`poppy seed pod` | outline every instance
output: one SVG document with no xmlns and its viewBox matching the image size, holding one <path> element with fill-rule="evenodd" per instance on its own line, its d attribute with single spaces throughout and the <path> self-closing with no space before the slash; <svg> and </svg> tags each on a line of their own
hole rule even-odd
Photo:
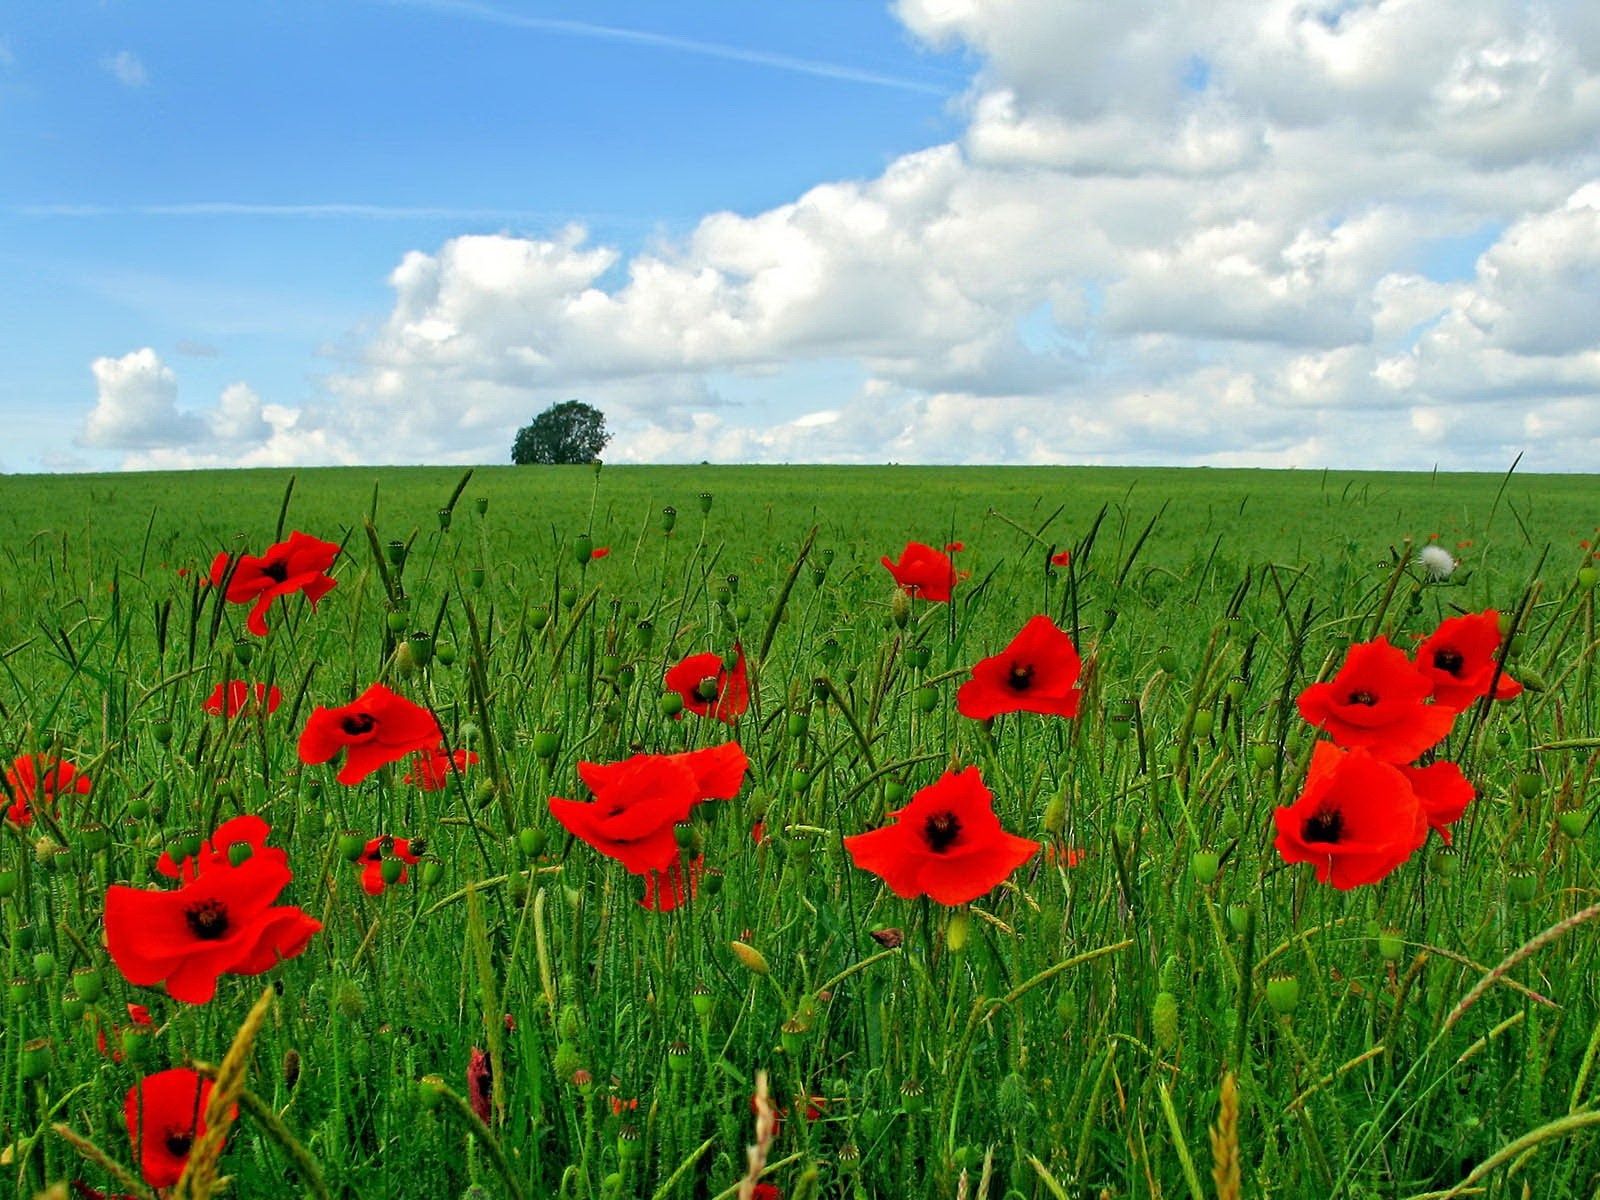
<svg viewBox="0 0 1600 1200">
<path fill-rule="evenodd" d="M 671 533 L 675 526 L 677 513 L 675 508 L 671 506 L 663 507 L 661 518 L 661 528 L 664 533 Z"/>
<path fill-rule="evenodd" d="M 407 556 L 407 548 L 405 542 L 395 539 L 388 542 L 386 546 L 387 557 L 392 565 L 403 566 Z"/>
<path fill-rule="evenodd" d="M 712 506 L 713 498 L 712 493 L 703 491 L 698 494 L 698 501 L 702 514 L 708 514 Z"/>
<path fill-rule="evenodd" d="M 103 993 L 104 975 L 98 967 L 83 967 L 75 970 L 72 976 L 72 988 L 77 997 L 87 1003 L 97 1002 Z"/>
<path fill-rule="evenodd" d="M 47 1038 L 39 1038 L 27 1042 L 22 1048 L 19 1060 L 19 1074 L 24 1081 L 35 1081 L 43 1078 L 49 1071 L 52 1055 L 52 1043 Z"/>
<path fill-rule="evenodd" d="M 573 559 L 579 566 L 586 566 L 591 559 L 593 552 L 593 541 L 591 535 L 587 533 L 583 533 L 576 536 L 573 543 Z"/>
<path fill-rule="evenodd" d="M 474 502 L 475 510 L 479 516 L 486 515 L 489 505 L 489 498 L 482 496 L 476 498 Z"/>
<path fill-rule="evenodd" d="M 1265 990 L 1268 1003 L 1274 1012 L 1282 1016 L 1287 1016 L 1293 1013 L 1298 1005 L 1300 994 L 1300 986 L 1297 978 L 1290 976 L 1275 976 L 1267 981 Z"/>
<path fill-rule="evenodd" d="M 452 510 L 447 507 L 445 508 L 440 508 L 437 513 L 439 527 L 441 531 L 447 531 L 451 528 L 452 514 Z"/>
<path fill-rule="evenodd" d="M 1557 814 L 1557 824 L 1562 833 L 1569 838 L 1576 839 L 1582 836 L 1588 826 L 1589 820 L 1588 813 L 1582 809 L 1568 809 Z"/>
<path fill-rule="evenodd" d="M 1198 850 L 1192 855 L 1190 865 L 1191 873 L 1196 882 L 1204 886 L 1210 885 L 1218 876 L 1220 865 L 1220 855 L 1214 850 Z"/>
</svg>

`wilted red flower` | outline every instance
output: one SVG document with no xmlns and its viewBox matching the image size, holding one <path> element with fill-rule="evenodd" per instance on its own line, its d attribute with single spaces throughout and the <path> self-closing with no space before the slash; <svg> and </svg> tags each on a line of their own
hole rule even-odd
<svg viewBox="0 0 1600 1200">
<path fill-rule="evenodd" d="M 1343 750 L 1330 742 L 1316 743 L 1304 788 L 1294 804 L 1274 810 L 1278 832 L 1274 845 L 1285 861 L 1314 863 L 1318 880 L 1343 890 L 1380 880 L 1408 859 L 1424 842 L 1429 828 L 1427 814 L 1401 770 L 1362 749 Z"/>
<path fill-rule="evenodd" d="M 664 687 L 681 695 L 686 710 L 732 724 L 748 707 L 749 701 L 748 677 L 742 646 L 735 644 L 735 663 L 731 671 L 725 667 L 723 656 L 710 652 L 688 656 L 664 674 Z"/>
<path fill-rule="evenodd" d="M 732 799 L 742 785 L 749 759 L 737 743 L 729 743 L 715 747 L 669 755 L 636 755 L 615 764 L 578 763 L 578 775 L 596 796 L 588 803 L 553 797 L 549 800 L 550 812 L 567 830 L 636 874 L 668 871 L 679 857 L 673 826 L 686 819 L 693 805 L 705 799 Z"/>
<path fill-rule="evenodd" d="M 486 1125 L 490 1125 L 492 1114 L 493 1078 L 491 1061 L 483 1050 L 476 1046 L 471 1049 L 466 1075 L 468 1098 L 475 1115 Z"/>
<path fill-rule="evenodd" d="M 363 865 L 362 878 L 363 889 L 370 895 L 377 896 L 384 891 L 386 884 L 383 874 L 383 863 L 386 856 L 391 856 L 401 863 L 400 872 L 396 882 L 403 883 L 407 881 L 406 865 L 414 865 L 420 861 L 420 855 L 414 852 L 409 839 L 380 836 L 367 841 L 357 862 Z"/>
<path fill-rule="evenodd" d="M 124 1107 L 127 1130 L 145 1182 L 156 1189 L 175 1185 L 183 1173 L 193 1146 L 206 1132 L 205 1114 L 214 1085 L 191 1068 L 179 1067 L 148 1075 L 127 1092 Z M 230 1108 L 230 1119 L 237 1113 L 237 1105 Z"/>
<path fill-rule="evenodd" d="M 235 846 L 247 846 L 249 856 L 265 855 L 278 861 L 287 869 L 287 853 L 280 848 L 270 848 L 265 845 L 271 827 L 264 819 L 254 815 L 242 815 L 230 819 L 219 826 L 210 839 L 201 841 L 199 851 L 176 862 L 168 850 L 163 850 L 155 869 L 166 877 L 191 881 L 206 869 L 213 867 L 227 868 L 245 860 L 245 852 L 234 850 Z"/>
<path fill-rule="evenodd" d="M 1496 681 L 1497 654 L 1502 640 L 1499 627 L 1499 614 L 1491 608 L 1483 612 L 1445 619 L 1418 648 L 1415 663 L 1417 670 L 1432 683 L 1433 704 L 1457 714 L 1469 707 L 1478 698 L 1489 694 L 1492 681 L 1496 700 L 1512 699 L 1524 689 L 1520 683 L 1502 671 Z"/>
<path fill-rule="evenodd" d="M 1455 717 L 1449 708 L 1426 704 L 1434 685 L 1411 663 L 1404 653 L 1381 636 L 1371 642 L 1351 645 L 1341 668 L 1332 680 L 1307 687 L 1298 697 L 1299 712 L 1310 723 L 1327 731 L 1337 745 L 1349 749 L 1363 748 L 1387 763 L 1408 763 L 1447 735 Z"/>
<path fill-rule="evenodd" d="M 992 808 L 993 798 L 976 767 L 944 774 L 937 782 L 916 792 L 908 805 L 887 815 L 895 823 L 842 840 L 857 867 L 880 876 L 896 894 L 904 898 L 926 895 L 945 906 L 966 903 L 988 892 L 1041 849 L 1041 843 L 1005 832 Z"/>
<path fill-rule="evenodd" d="M 1399 768 L 1422 806 L 1428 825 L 1438 832 L 1447 844 L 1453 839 L 1449 826 L 1459 819 L 1477 794 L 1456 763 L 1448 761 L 1439 761 L 1425 767 L 1403 766 Z"/>
<path fill-rule="evenodd" d="M 280 688 L 258 682 L 252 685 L 240 680 L 233 680 L 223 684 L 219 683 L 203 704 L 204 711 L 216 715 L 223 715 L 230 719 L 236 716 L 253 701 L 256 709 L 264 709 L 268 714 L 274 711 L 281 705 L 282 695 Z"/>
<path fill-rule="evenodd" d="M 20 826 L 27 826 L 32 820 L 31 807 L 51 804 L 57 795 L 66 792 L 86 795 L 91 789 L 91 780 L 78 772 L 74 764 L 45 755 L 27 754 L 17 757 L 5 773 L 6 788 L 12 802 L 4 811 L 4 818 Z"/>
<path fill-rule="evenodd" d="M 112 958 L 126 979 L 137 986 L 152 986 L 164 982 L 171 997 L 187 1003 L 206 1003 L 214 996 L 218 977 L 225 973 L 252 975 L 263 973 L 282 959 L 298 956 L 321 925 L 297 907 L 273 905 L 293 874 L 277 852 L 255 853 L 237 867 L 213 860 L 184 886 L 166 893 L 113 884 L 106 892 L 104 919 L 105 941 Z"/>
<path fill-rule="evenodd" d="M 1077 686 L 1082 664 L 1070 638 L 1045 614 L 1031 618 L 1003 652 L 973 665 L 972 679 L 962 684 L 957 693 L 957 707 L 962 715 L 982 721 L 1007 712 L 1021 711 L 1068 717 L 1077 716 L 1082 690 Z"/>
<path fill-rule="evenodd" d="M 210 574 L 211 585 L 219 586 L 228 578 L 225 599 L 231 603 L 254 603 L 246 622 L 249 632 L 264 637 L 268 631 L 264 615 L 274 599 L 303 591 L 312 607 L 337 584 L 327 573 L 339 551 L 339 546 L 294 530 L 288 541 L 271 546 L 260 556 L 241 554 L 228 579 L 230 556 L 225 551 L 214 559 Z"/>
<path fill-rule="evenodd" d="M 954 585 L 968 576 L 968 572 L 957 572 L 948 556 L 921 542 L 908 542 L 898 563 L 882 555 L 881 562 L 888 569 L 898 585 L 911 596 L 937 602 L 949 602 Z"/>
<path fill-rule="evenodd" d="M 440 745 L 443 735 L 432 713 L 376 682 L 351 704 L 338 708 L 315 708 L 299 740 L 298 753 L 302 762 L 313 764 L 327 762 L 343 749 L 346 753 L 344 765 L 335 777 L 341 784 L 356 785 L 380 767 L 414 752 Z"/>
<path fill-rule="evenodd" d="M 699 882 L 703 871 L 704 855 L 696 855 L 688 864 L 687 881 L 683 868 L 681 856 L 675 855 L 665 869 L 653 869 L 644 875 L 645 891 L 639 902 L 641 907 L 650 911 L 669 912 L 697 896 Z"/>
<path fill-rule="evenodd" d="M 468 766 L 477 762 L 479 755 L 463 748 L 447 752 L 441 744 L 417 753 L 412 771 L 404 777 L 404 782 L 417 784 L 424 792 L 444 789 L 450 782 L 453 772 L 465 772 Z"/>
</svg>

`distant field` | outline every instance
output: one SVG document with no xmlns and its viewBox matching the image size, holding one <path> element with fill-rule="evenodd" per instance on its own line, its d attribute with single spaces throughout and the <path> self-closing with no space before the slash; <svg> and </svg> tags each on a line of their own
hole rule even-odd
<svg viewBox="0 0 1600 1200">
<path fill-rule="evenodd" d="M 191 1155 L 195 1087 L 141 1153 L 130 1143 L 125 1107 L 155 1073 L 218 1062 L 270 984 L 221 1169 L 238 1195 L 731 1198 L 746 1168 L 759 1075 L 785 1117 L 766 1152 L 766 1180 L 787 1197 L 1387 1197 L 1592 1195 L 1599 1152 L 1595 777 L 1600 765 L 1595 569 L 1600 487 L 1596 477 L 1050 468 L 614 467 L 341 469 L 0 478 L 0 769 L 0 924 L 10 981 L 0 1013 L 0 1193 L 28 1197 L 56 1182 L 151 1197 Z M 1312 725 L 1299 698 L 1380 635 L 1401 661 L 1448 620 L 1479 615 L 1479 690 L 1444 720 L 1446 689 L 1409 701 L 1433 740 L 1349 749 L 1364 787 L 1280 826 L 1319 780 L 1340 725 Z M 906 860 L 856 842 L 962 769 L 979 772 L 1009 843 L 973 841 L 988 826 L 960 805 L 909 820 Z M 1316 881 L 1317 855 L 1395 810 L 1416 822 L 1378 847 L 1405 851 L 1350 888 Z M 980 663 L 993 659 L 990 699 L 1077 688 L 1062 712 L 968 713 Z M 1394 663 L 1334 697 L 1361 723 L 1416 680 Z M 962 854 L 976 891 L 953 902 L 903 893 L 912 865 L 943 871 Z M 1402 773 L 1455 763 L 1470 794 L 1447 820 Z M 895 585 L 910 541 L 948 567 L 949 601 Z M 422 720 L 425 736 L 343 783 L 370 736 Z M 206 712 L 233 682 L 280 691 L 276 711 Z M 295 531 L 329 544 L 317 567 L 255 560 Z M 266 821 L 265 841 L 202 847 L 240 815 Z M 262 925 L 246 883 L 272 874 L 280 926 Z M 289 589 L 256 612 L 233 588 L 245 578 Z M 407 711 L 347 709 L 377 683 Z M 114 909 L 168 904 L 132 933 Z M 1418 555 L 1432 543 L 1454 562 L 1431 577 Z M 1298 829 L 1311 857 L 1284 853 L 1279 828 Z M 229 555 L 225 592 L 205 581 L 217 554 Z M 1049 644 L 1011 649 L 1044 616 Z M 248 917 L 265 950 L 230 943 Z M 190 862 L 188 883 L 157 862 Z"/>
</svg>

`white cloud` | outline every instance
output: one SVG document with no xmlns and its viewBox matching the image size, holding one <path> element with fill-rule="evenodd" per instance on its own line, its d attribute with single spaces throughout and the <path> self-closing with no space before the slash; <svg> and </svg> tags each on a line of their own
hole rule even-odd
<svg viewBox="0 0 1600 1200">
<path fill-rule="evenodd" d="M 90 366 L 97 385 L 97 402 L 88 416 L 81 441 L 85 446 L 110 449 L 136 450 L 165 445 L 182 445 L 196 440 L 202 429 L 196 418 L 180 413 L 176 407 L 177 379 L 152 348 L 147 347 L 117 358 L 101 357 Z"/>
<path fill-rule="evenodd" d="M 130 88 L 140 88 L 148 84 L 148 72 L 144 64 L 132 51 L 123 50 L 103 57 L 100 65 L 119 83 Z"/>
<path fill-rule="evenodd" d="M 464 236 L 406 255 L 391 276 L 395 305 L 359 354 L 293 410 L 230 389 L 210 417 L 200 462 L 226 441 L 242 461 L 503 461 L 515 429 L 546 404 L 578 395 L 604 409 L 615 431 L 614 460 L 1137 461 L 1502 468 L 1523 448 L 1529 469 L 1591 469 L 1600 441 L 1589 414 L 1600 404 L 1600 108 L 1600 22 L 1591 6 L 1567 2 L 1370 0 L 1327 6 L 1295 0 L 1182 0 L 1162 5 L 1065 5 L 1056 0 L 900 0 L 896 9 L 912 33 L 935 45 L 965 44 L 979 57 L 961 140 L 900 157 L 874 179 L 825 182 L 764 213 L 709 213 L 687 236 L 628 256 L 574 226 L 544 237 Z M 1429 247 L 1499 229 L 1470 272 L 1428 279 Z M 178 462 L 184 451 L 171 441 L 144 450 Z M 821 392 L 817 373 L 843 363 Z"/>
</svg>

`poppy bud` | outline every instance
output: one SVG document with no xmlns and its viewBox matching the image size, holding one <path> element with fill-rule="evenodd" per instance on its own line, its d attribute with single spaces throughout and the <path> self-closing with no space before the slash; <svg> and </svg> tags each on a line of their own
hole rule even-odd
<svg viewBox="0 0 1600 1200">
<path fill-rule="evenodd" d="M 1600 573 L 1592 566 L 1586 565 L 1577 571 L 1577 583 L 1582 590 L 1593 591 L 1600 580 Z"/>
<path fill-rule="evenodd" d="M 422 860 L 420 877 L 422 885 L 426 887 L 431 887 L 437 884 L 443 876 L 444 869 L 442 861 L 436 857 L 431 856 Z"/>
<path fill-rule="evenodd" d="M 788 713 L 786 725 L 789 737 L 797 739 L 804 737 L 808 731 L 809 723 L 809 717 L 807 712 L 803 710 L 795 710 Z"/>
<path fill-rule="evenodd" d="M 693 852 L 699 849 L 703 840 L 691 821 L 677 822 L 673 827 L 673 833 L 674 839 L 679 848 Z"/>
<path fill-rule="evenodd" d="M 1055 838 L 1060 837 L 1064 832 L 1066 819 L 1067 803 L 1066 794 L 1062 792 L 1053 796 L 1046 806 L 1042 822 L 1043 831 L 1050 837 Z"/>
<path fill-rule="evenodd" d="M 442 1077 L 436 1074 L 430 1074 L 422 1077 L 419 1083 L 419 1099 L 423 1108 L 428 1111 L 438 1110 L 443 1101 L 443 1093 L 444 1081 Z"/>
<path fill-rule="evenodd" d="M 1226 694 L 1233 703 L 1237 704 L 1242 698 L 1246 689 L 1246 680 L 1240 676 L 1235 676 L 1230 678 L 1225 687 Z"/>
<path fill-rule="evenodd" d="M 441 531 L 447 531 L 451 528 L 452 512 L 451 508 L 440 508 L 437 512 L 439 527 Z"/>
<path fill-rule="evenodd" d="M 1386 961 L 1393 962 L 1399 959 L 1404 950 L 1405 941 L 1402 935 L 1399 931 L 1391 929 L 1380 933 L 1377 938 L 1377 945 L 1380 956 Z"/>
<path fill-rule="evenodd" d="M 569 610 L 574 607 L 578 599 L 578 588 L 568 586 L 561 589 L 559 595 L 559 601 L 562 607 Z"/>
<path fill-rule="evenodd" d="M 1276 748 L 1273 744 L 1265 742 L 1258 742 L 1251 747 L 1252 764 L 1259 770 L 1268 770 L 1273 764 L 1276 757 Z"/>
<path fill-rule="evenodd" d="M 24 1044 L 19 1060 L 19 1073 L 22 1079 L 28 1081 L 35 1081 L 43 1078 L 49 1069 L 52 1055 L 52 1045 L 49 1039 L 39 1037 Z"/>
<path fill-rule="evenodd" d="M 104 849 L 109 845 L 110 837 L 109 832 L 104 825 L 98 822 L 91 822 L 82 827 L 80 834 L 80 843 L 84 849 L 92 853 L 96 853 Z"/>
<path fill-rule="evenodd" d="M 675 508 L 671 506 L 667 506 L 663 508 L 661 516 L 661 528 L 664 533 L 670 533 L 674 529 L 677 513 Z"/>
<path fill-rule="evenodd" d="M 861 1156 L 859 1148 L 853 1142 L 842 1145 L 837 1152 L 837 1162 L 839 1171 L 843 1174 L 850 1174 L 858 1170 Z"/>
<path fill-rule="evenodd" d="M 630 1161 L 637 1158 L 643 1151 L 643 1145 L 640 1132 L 636 1126 L 630 1123 L 622 1125 L 617 1134 L 617 1149 L 619 1158 L 625 1161 Z"/>
<path fill-rule="evenodd" d="M 151 1043 L 150 1028 L 145 1025 L 135 1024 L 121 1030 L 119 1040 L 122 1053 L 125 1060 L 130 1066 L 136 1066 L 147 1060 Z"/>
<path fill-rule="evenodd" d="M 906 656 L 909 663 L 912 667 L 919 670 L 926 669 L 931 661 L 932 653 L 931 648 L 925 644 L 918 644 L 908 650 Z"/>
<path fill-rule="evenodd" d="M 40 980 L 46 979 L 54 975 L 57 967 L 57 961 L 55 956 L 50 950 L 40 950 L 34 954 L 33 959 L 34 977 Z"/>
<path fill-rule="evenodd" d="M 698 501 L 702 514 L 708 514 L 711 508 L 713 499 L 712 493 L 703 491 L 698 494 Z"/>
<path fill-rule="evenodd" d="M 389 562 L 396 566 L 403 566 L 407 556 L 407 548 L 405 542 L 398 539 L 387 541 L 386 549 Z"/>
<path fill-rule="evenodd" d="M 1190 865 L 1191 873 L 1196 882 L 1204 886 L 1210 885 L 1218 876 L 1220 865 L 1220 855 L 1214 850 L 1198 850 L 1192 855 Z"/>
<path fill-rule="evenodd" d="M 235 842 L 228 847 L 228 857 L 231 866 L 239 867 L 253 855 L 253 847 L 247 842 Z"/>
<path fill-rule="evenodd" d="M 804 766 L 796 766 L 790 773 L 790 787 L 792 792 L 796 794 L 802 794 L 809 789 L 813 776 Z"/>
<path fill-rule="evenodd" d="M 780 1028 L 780 1041 L 783 1051 L 791 1056 L 797 1056 L 803 1051 L 806 1031 L 806 1026 L 797 1017 L 789 1017 Z"/>
<path fill-rule="evenodd" d="M 1269 1005 L 1275 1013 L 1284 1016 L 1291 1014 L 1297 1008 L 1300 994 L 1300 985 L 1294 976 L 1275 976 L 1267 981 L 1265 990 Z"/>
<path fill-rule="evenodd" d="M 32 990 L 32 980 L 25 977 L 18 976 L 11 979 L 7 991 L 9 1001 L 14 1005 L 19 1005 L 27 1002 Z"/>
<path fill-rule="evenodd" d="M 1543 786 L 1543 780 L 1541 775 L 1535 772 L 1526 772 L 1519 775 L 1516 785 L 1518 793 L 1523 799 L 1535 799 L 1540 793 Z"/>
<path fill-rule="evenodd" d="M 924 686 L 916 689 L 913 695 L 913 703 L 918 712 L 925 714 L 930 713 L 938 706 L 939 696 L 936 688 L 929 686 Z"/>
<path fill-rule="evenodd" d="M 681 715 L 684 707 L 683 697 L 678 693 L 669 691 L 662 694 L 658 699 L 658 710 L 663 717 L 670 718 L 675 718 Z"/>
<path fill-rule="evenodd" d="M 579 566 L 585 566 L 591 561 L 593 550 L 593 543 L 591 535 L 587 533 L 583 533 L 574 538 L 572 556 Z"/>
<path fill-rule="evenodd" d="M 528 615 L 529 624 L 534 631 L 540 631 L 548 624 L 550 617 L 550 612 L 548 608 L 542 605 L 531 608 Z"/>
<path fill-rule="evenodd" d="M 522 829 L 518 835 L 519 846 L 525 856 L 532 858 L 537 857 L 543 850 L 547 841 L 547 836 L 543 830 L 531 827 Z"/>
<path fill-rule="evenodd" d="M 824 569 L 815 566 L 812 570 L 811 575 L 814 587 L 821 587 L 827 577 Z"/>
<path fill-rule="evenodd" d="M 1570 838 L 1576 839 L 1582 836 L 1587 827 L 1589 819 L 1586 811 L 1582 809 L 1568 809 L 1557 814 L 1557 824 L 1563 834 Z"/>
<path fill-rule="evenodd" d="M 398 883 L 404 871 L 405 865 L 399 858 L 384 858 L 379 865 L 380 877 L 385 885 L 392 885 Z"/>
<path fill-rule="evenodd" d="M 0 872 L 0 899 L 8 898 L 15 894 L 20 884 L 20 874 L 15 868 L 2 868 Z"/>
<path fill-rule="evenodd" d="M 81 967 L 74 971 L 71 979 L 73 991 L 78 998 L 88 1003 L 93 1003 L 99 1000 L 103 992 L 103 974 L 98 967 Z"/>
<path fill-rule="evenodd" d="M 1229 904 L 1227 911 L 1228 923 L 1236 935 L 1243 936 L 1253 922 L 1253 913 L 1249 904 Z"/>
<path fill-rule="evenodd" d="M 1195 713 L 1193 723 L 1193 732 L 1196 737 L 1202 738 L 1209 737 L 1213 730 L 1215 722 L 1214 714 L 1208 710 L 1203 710 Z"/>
<path fill-rule="evenodd" d="M 536 756 L 542 759 L 551 759 L 559 752 L 561 741 L 560 733 L 554 730 L 544 729 L 535 732 L 532 739 L 532 747 Z"/>
<path fill-rule="evenodd" d="M 1432 862 L 1434 871 L 1443 879 L 1447 880 L 1455 877 L 1459 871 L 1459 859 L 1457 853 L 1452 846 L 1439 846 L 1435 851 Z"/>
<path fill-rule="evenodd" d="M 951 912 L 946 929 L 946 945 L 951 953 L 960 954 L 965 951 L 970 937 L 970 917 L 965 910 Z"/>
<path fill-rule="evenodd" d="M 732 603 L 733 593 L 726 585 L 717 585 L 713 590 L 713 599 L 719 607 L 726 609 Z"/>
<path fill-rule="evenodd" d="M 1170 991 L 1163 990 L 1157 993 L 1152 1005 L 1151 1026 L 1156 1042 L 1162 1049 L 1170 1052 L 1176 1047 L 1179 1039 L 1179 1021 L 1180 1015 L 1177 997 Z"/>
<path fill-rule="evenodd" d="M 391 634 L 399 635 L 404 633 L 408 622 L 408 614 L 402 608 L 390 609 L 385 618 L 386 626 Z"/>
<path fill-rule="evenodd" d="M 755 974 L 764 975 L 769 974 L 770 968 L 766 958 L 757 950 L 745 942 L 736 940 L 729 943 L 730 947 L 735 956 L 745 968 Z"/>
<path fill-rule="evenodd" d="M 690 1050 L 687 1044 L 680 1039 L 672 1042 L 667 1049 L 667 1066 L 675 1073 L 681 1074 L 690 1067 Z"/>
</svg>

